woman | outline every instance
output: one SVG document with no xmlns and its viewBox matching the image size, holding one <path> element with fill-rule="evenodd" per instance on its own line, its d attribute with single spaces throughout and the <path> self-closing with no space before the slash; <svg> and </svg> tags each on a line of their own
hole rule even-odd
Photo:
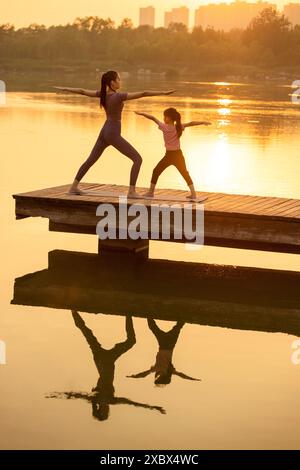
<svg viewBox="0 0 300 470">
<path fill-rule="evenodd" d="M 89 169 L 99 158 L 107 147 L 111 145 L 133 161 L 130 176 L 130 185 L 128 197 L 138 197 L 135 188 L 137 179 L 142 161 L 140 154 L 121 136 L 121 116 L 124 105 L 124 101 L 150 96 L 168 95 L 174 92 L 174 90 L 163 92 L 155 92 L 149 91 L 139 92 L 121 93 L 117 91 L 120 87 L 121 80 L 119 74 L 114 71 L 108 71 L 102 75 L 101 82 L 101 90 L 89 90 L 76 88 L 60 87 L 53 87 L 60 90 L 80 94 L 91 97 L 100 97 L 100 106 L 104 108 L 107 119 L 88 158 L 83 164 L 78 171 L 74 181 L 68 193 L 78 195 L 83 194 L 77 186 Z"/>
<path fill-rule="evenodd" d="M 110 349 L 104 349 L 98 341 L 91 330 L 87 327 L 84 321 L 77 311 L 71 310 L 75 324 L 83 334 L 92 352 L 95 364 L 99 374 L 99 378 L 96 387 L 92 388 L 92 393 L 73 392 L 53 393 L 47 397 L 52 398 L 83 399 L 91 403 L 93 416 L 96 420 L 103 421 L 109 418 L 110 405 L 124 404 L 158 411 L 163 414 L 166 413 L 164 409 L 158 406 L 137 402 L 125 397 L 116 397 L 114 386 L 115 364 L 118 359 L 135 345 L 136 340 L 132 317 L 126 315 L 126 329 L 127 337 L 125 341 L 118 343 Z"/>
</svg>

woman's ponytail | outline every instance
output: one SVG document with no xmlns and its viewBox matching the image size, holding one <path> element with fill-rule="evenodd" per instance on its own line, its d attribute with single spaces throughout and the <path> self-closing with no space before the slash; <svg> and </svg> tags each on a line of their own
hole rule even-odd
<svg viewBox="0 0 300 470">
<path fill-rule="evenodd" d="M 119 74 L 115 71 L 109 71 L 105 73 L 104 73 L 101 78 L 101 82 L 100 101 L 100 106 L 106 109 L 106 94 L 107 86 L 110 88 L 111 81 L 115 81 L 117 79 L 118 75 Z"/>
<path fill-rule="evenodd" d="M 101 79 L 101 83 L 100 100 L 100 106 L 105 109 L 106 107 L 106 86 L 107 88 L 106 81 L 106 74 L 103 74 Z"/>
</svg>

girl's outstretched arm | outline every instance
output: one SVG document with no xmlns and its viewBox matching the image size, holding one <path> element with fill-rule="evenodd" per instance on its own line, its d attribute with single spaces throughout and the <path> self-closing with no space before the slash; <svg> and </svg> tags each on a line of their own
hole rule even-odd
<svg viewBox="0 0 300 470">
<path fill-rule="evenodd" d="M 187 375 L 174 369 L 173 371 L 173 375 L 174 374 L 184 379 L 195 381 L 201 381 L 201 379 L 194 378 Z"/>
<path fill-rule="evenodd" d="M 147 376 L 151 373 L 155 371 L 155 367 L 153 365 L 150 369 L 139 373 L 126 376 L 126 377 L 131 378 L 143 378 Z"/>
<path fill-rule="evenodd" d="M 55 88 L 59 90 L 83 95 L 91 97 L 99 97 L 98 92 L 97 90 L 89 90 L 80 88 L 76 88 L 64 87 L 55 86 L 52 88 Z"/>
<path fill-rule="evenodd" d="M 208 121 L 192 121 L 190 122 L 181 124 L 185 127 L 190 127 L 200 125 L 211 125 L 212 123 Z"/>
<path fill-rule="evenodd" d="M 146 113 L 140 112 L 134 112 L 138 115 L 144 116 L 146 118 L 153 121 L 157 124 L 159 124 L 159 120 L 153 116 Z"/>
<path fill-rule="evenodd" d="M 151 91 L 135 92 L 131 92 L 127 93 L 127 97 L 126 100 L 130 100 L 137 99 L 145 97 L 157 96 L 164 95 L 169 95 L 175 92 L 177 90 L 170 90 L 168 91 Z"/>
</svg>

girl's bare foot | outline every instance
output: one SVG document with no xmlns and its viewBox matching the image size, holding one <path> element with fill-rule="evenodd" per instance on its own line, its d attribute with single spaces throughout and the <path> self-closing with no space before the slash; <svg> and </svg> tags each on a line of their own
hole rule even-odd
<svg viewBox="0 0 300 470">
<path fill-rule="evenodd" d="M 154 193 L 152 191 L 148 191 L 142 195 L 147 198 L 152 198 L 154 197 Z"/>
<path fill-rule="evenodd" d="M 191 194 L 187 196 L 186 197 L 186 198 L 192 200 L 196 200 L 197 196 L 196 194 Z"/>
<path fill-rule="evenodd" d="M 73 195 L 84 195 L 84 192 L 77 188 L 78 189 L 70 189 L 68 192 L 68 194 Z"/>
</svg>

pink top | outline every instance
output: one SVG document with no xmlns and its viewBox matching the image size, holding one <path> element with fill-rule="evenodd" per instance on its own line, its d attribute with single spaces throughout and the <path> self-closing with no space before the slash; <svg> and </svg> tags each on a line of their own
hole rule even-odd
<svg viewBox="0 0 300 470">
<path fill-rule="evenodd" d="M 169 150 L 179 150 L 180 148 L 180 139 L 179 139 L 177 134 L 176 127 L 172 124 L 166 124 L 162 122 L 159 121 L 158 126 L 159 129 L 162 130 L 166 149 Z M 182 125 L 182 130 L 184 130 L 184 125 Z"/>
</svg>

